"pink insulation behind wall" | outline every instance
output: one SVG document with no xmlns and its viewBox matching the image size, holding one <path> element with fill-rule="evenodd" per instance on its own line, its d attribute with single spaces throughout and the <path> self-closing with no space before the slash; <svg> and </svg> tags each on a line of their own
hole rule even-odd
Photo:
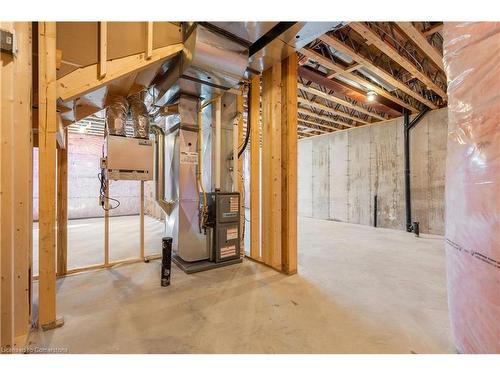
<svg viewBox="0 0 500 375">
<path fill-rule="evenodd" d="M 102 154 L 102 146 L 104 141 L 102 137 L 85 134 L 68 133 L 68 215 L 69 219 L 96 217 L 104 217 L 104 211 L 99 205 L 99 197 L 100 183 L 97 176 L 100 171 L 100 158 Z M 111 216 L 126 215 L 138 215 L 140 208 L 140 181 L 112 181 L 110 185 L 110 197 L 120 200 L 119 208 L 109 211 Z M 38 220 L 38 149 L 34 148 L 34 174 L 33 178 L 34 196 L 33 212 L 34 220 Z M 110 201 L 111 206 L 117 205 L 114 201 Z"/>
<path fill-rule="evenodd" d="M 500 353 L 500 183 L 499 179 L 500 169 L 500 23 L 445 23 L 444 34 L 444 65 L 448 77 L 449 123 L 446 175 L 446 245 L 449 305 L 455 345 L 461 353 Z"/>
</svg>

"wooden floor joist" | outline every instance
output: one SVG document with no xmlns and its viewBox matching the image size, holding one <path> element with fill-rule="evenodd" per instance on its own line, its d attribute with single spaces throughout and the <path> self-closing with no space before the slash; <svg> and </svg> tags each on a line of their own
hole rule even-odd
<svg viewBox="0 0 500 375">
<path fill-rule="evenodd" d="M 348 25 L 368 41 L 368 43 L 372 44 L 398 64 L 423 83 L 430 89 L 440 96 L 445 100 L 447 100 L 447 95 L 444 89 L 434 83 L 433 79 L 420 70 L 411 62 L 407 58 L 403 56 L 391 45 L 385 41 L 364 23 L 358 22 L 353 22 Z"/>
<path fill-rule="evenodd" d="M 335 115 L 358 122 L 362 124 L 367 124 L 369 122 L 350 115 L 346 113 L 330 107 L 315 101 L 308 100 L 302 97 L 298 97 L 298 103 L 306 105 L 312 108 L 319 109 L 331 114 Z M 353 125 L 339 119 L 334 121 L 343 124 L 348 124 L 345 126 L 351 126 Z"/>
<path fill-rule="evenodd" d="M 435 104 L 420 94 L 414 91 L 409 87 L 400 81 L 396 79 L 391 75 L 354 50 L 354 49 L 348 46 L 337 39 L 328 35 L 324 34 L 319 39 L 328 45 L 341 52 L 346 54 L 358 63 L 364 66 L 384 80 L 388 82 L 388 83 L 432 109 L 438 108 Z M 349 73 L 348 77 L 355 74 Z"/>
<path fill-rule="evenodd" d="M 424 35 L 418 30 L 415 27 L 411 22 L 397 22 L 397 26 L 420 48 L 433 62 L 433 63 L 443 71 L 444 71 L 443 57 L 441 53 L 434 47 L 428 42 L 426 36 Z"/>
<path fill-rule="evenodd" d="M 381 116 L 378 114 L 368 110 L 360 106 L 341 99 L 334 96 L 312 87 L 306 86 L 300 83 L 299 87 L 300 89 L 312 94 L 323 98 L 329 101 L 343 106 L 354 110 L 358 112 L 375 118 L 381 120 L 385 120 L 385 117 Z M 360 119 L 355 121 L 365 121 Z"/>
</svg>

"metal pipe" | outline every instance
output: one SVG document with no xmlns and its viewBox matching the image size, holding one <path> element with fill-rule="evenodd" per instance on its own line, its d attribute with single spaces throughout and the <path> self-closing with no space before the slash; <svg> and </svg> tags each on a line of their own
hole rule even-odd
<svg viewBox="0 0 500 375">
<path fill-rule="evenodd" d="M 376 227 L 377 227 L 377 218 L 378 202 L 377 195 L 374 195 L 374 209 L 373 226 Z"/>
<path fill-rule="evenodd" d="M 412 225 L 411 216 L 411 197 L 410 174 L 410 130 L 417 125 L 424 116 L 429 110 L 429 108 L 426 108 L 423 110 L 410 122 L 410 113 L 406 107 L 403 111 L 403 115 L 404 121 L 403 120 L 404 136 L 404 169 L 405 191 L 406 222 L 406 230 L 411 233 L 414 229 Z"/>
<path fill-rule="evenodd" d="M 410 115 L 408 109 L 404 108 L 403 111 L 403 116 L 404 120 L 403 124 L 404 130 L 404 170 L 405 192 L 405 197 L 406 219 L 406 223 L 405 227 L 408 232 L 411 232 L 411 204 L 410 181 L 410 170 L 409 147 L 409 117 Z"/>
<path fill-rule="evenodd" d="M 215 154 L 215 169 L 214 167 L 215 174 L 214 189 L 220 189 L 221 187 L 221 140 L 222 136 L 221 131 L 222 131 L 221 126 L 221 110 L 222 112 L 221 103 L 221 97 L 219 96 L 215 101 L 215 134 L 214 136 L 215 140 L 214 144 L 215 148 L 214 156 Z"/>
<path fill-rule="evenodd" d="M 155 150 L 155 183 L 156 187 L 155 192 L 155 199 L 159 205 L 166 215 L 170 215 L 173 209 L 175 202 L 173 201 L 166 201 L 164 197 L 165 197 L 165 177 L 164 173 L 165 169 L 165 134 L 162 128 L 156 125 L 151 125 L 150 129 L 155 135 L 155 141 L 156 145 Z"/>
</svg>

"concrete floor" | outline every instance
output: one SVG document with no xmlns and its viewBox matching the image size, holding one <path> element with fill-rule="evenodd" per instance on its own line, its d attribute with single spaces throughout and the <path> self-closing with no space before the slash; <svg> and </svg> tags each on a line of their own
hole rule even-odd
<svg viewBox="0 0 500 375">
<path fill-rule="evenodd" d="M 282 275 L 262 265 L 246 260 L 241 264 L 187 276 L 173 265 L 172 286 L 160 288 L 160 262 L 142 263 L 70 276 L 58 281 L 58 311 L 66 320 L 62 328 L 47 332 L 35 331 L 30 339 L 34 346 L 65 348 L 74 353 L 453 353 L 446 297 L 444 245 L 442 236 L 425 236 L 418 239 L 406 232 L 307 218 L 299 218 L 299 274 L 291 276 Z"/>
</svg>

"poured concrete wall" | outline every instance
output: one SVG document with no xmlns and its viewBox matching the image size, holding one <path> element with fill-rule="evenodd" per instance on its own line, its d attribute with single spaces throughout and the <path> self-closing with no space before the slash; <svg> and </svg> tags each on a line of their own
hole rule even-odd
<svg viewBox="0 0 500 375">
<path fill-rule="evenodd" d="M 402 117 L 374 125 L 361 127 L 300 140 L 298 150 L 298 212 L 300 216 L 312 217 L 368 225 L 373 225 L 374 215 L 374 196 L 377 195 L 378 204 L 377 215 L 378 226 L 403 230 L 405 225 L 403 138 Z M 423 233 L 444 234 L 444 172 L 446 155 L 447 109 L 430 111 L 412 131 L 410 147 L 412 206 L 412 219 L 420 222 L 420 229 Z"/>
</svg>

